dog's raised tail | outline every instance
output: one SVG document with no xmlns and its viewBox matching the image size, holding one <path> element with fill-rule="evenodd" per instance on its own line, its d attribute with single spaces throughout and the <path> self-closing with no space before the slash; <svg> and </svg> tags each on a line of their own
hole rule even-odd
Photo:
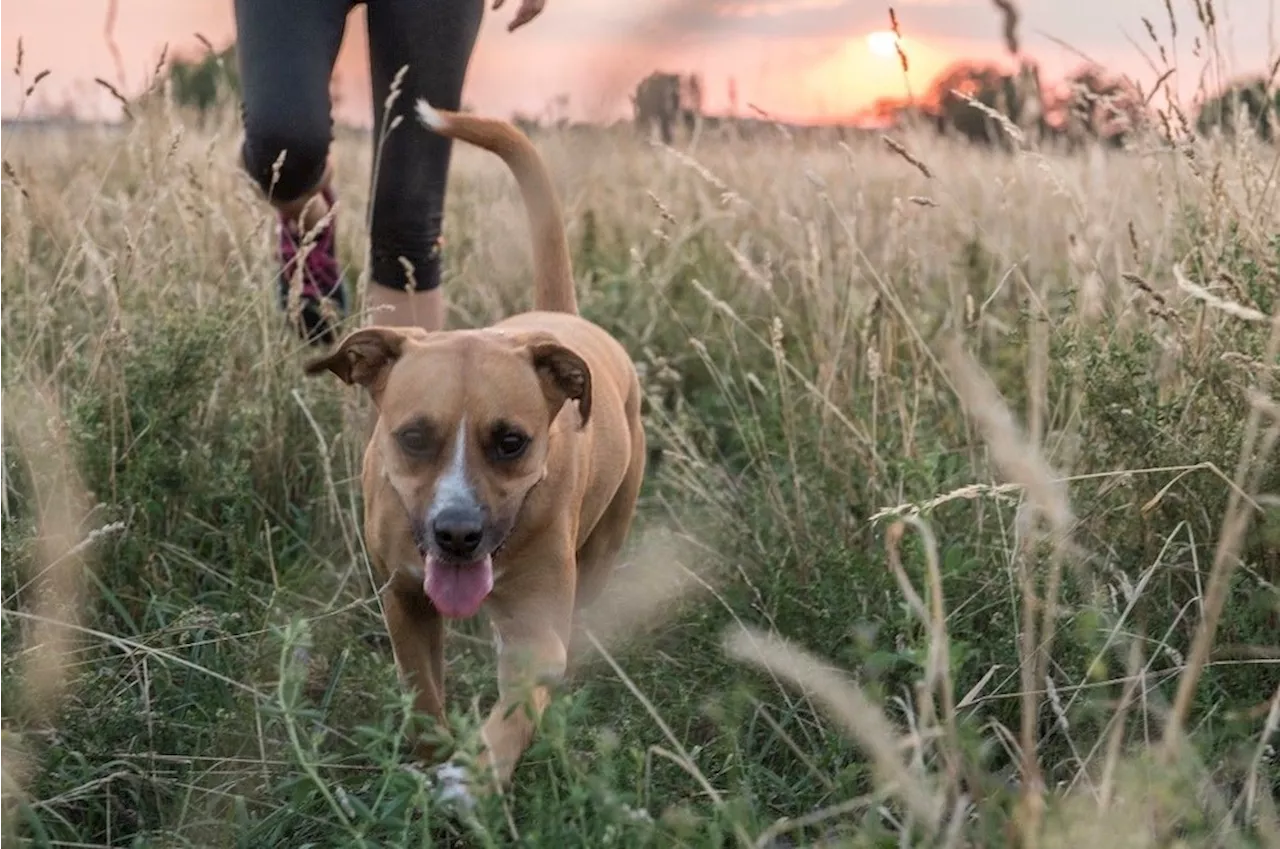
<svg viewBox="0 0 1280 849">
<path fill-rule="evenodd" d="M 542 158 L 528 137 L 516 127 L 505 121 L 435 108 L 421 98 L 417 103 L 417 116 L 426 127 L 442 136 L 466 142 L 494 153 L 506 163 L 516 178 L 527 212 L 533 243 L 534 279 L 534 307 L 538 310 L 578 313 L 571 260 L 560 202 Z"/>
</svg>

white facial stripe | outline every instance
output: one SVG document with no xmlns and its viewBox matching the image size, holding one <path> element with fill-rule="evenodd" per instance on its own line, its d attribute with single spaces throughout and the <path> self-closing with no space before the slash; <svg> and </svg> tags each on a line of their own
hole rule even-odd
<svg viewBox="0 0 1280 849">
<path fill-rule="evenodd" d="M 467 424 L 465 415 L 460 421 L 456 432 L 452 455 L 449 466 L 437 482 L 435 494 L 429 513 L 429 518 L 433 519 L 443 510 L 453 506 L 464 507 L 474 507 L 476 503 L 476 494 L 468 478 L 466 458 L 467 450 Z"/>
</svg>

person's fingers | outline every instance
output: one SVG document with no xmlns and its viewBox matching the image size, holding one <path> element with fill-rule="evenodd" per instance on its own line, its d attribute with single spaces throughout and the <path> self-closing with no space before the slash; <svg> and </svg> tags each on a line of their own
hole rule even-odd
<svg viewBox="0 0 1280 849">
<path fill-rule="evenodd" d="M 523 0 L 516 15 L 508 27 L 508 32 L 513 31 L 534 19 L 543 9 L 545 4 L 545 0 Z"/>
<path fill-rule="evenodd" d="M 505 0 L 493 0 L 492 10 L 497 10 L 504 5 Z"/>
</svg>

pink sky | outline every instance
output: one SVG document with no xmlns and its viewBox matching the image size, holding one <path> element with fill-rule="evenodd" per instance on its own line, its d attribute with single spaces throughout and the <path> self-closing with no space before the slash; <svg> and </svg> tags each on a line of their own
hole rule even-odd
<svg viewBox="0 0 1280 849">
<path fill-rule="evenodd" d="M 740 104 L 754 103 L 782 117 L 808 119 L 849 115 L 881 96 L 901 96 L 906 90 L 897 61 L 876 56 L 867 48 L 866 33 L 887 27 L 889 3 L 854 0 L 549 0 L 541 17 L 512 35 L 504 30 L 520 0 L 509 0 L 499 12 L 487 11 L 463 99 L 479 111 L 506 116 L 517 109 L 536 113 L 557 95 L 567 94 L 574 117 L 607 118 L 627 113 L 626 93 L 652 69 L 701 71 L 709 110 L 725 107 L 729 77 L 736 77 Z M 198 32 L 220 47 L 233 40 L 232 0 L 120 0 L 114 38 L 123 61 L 123 80 L 103 34 L 108 0 L 7 0 L 0 9 L 4 116 L 17 114 L 26 83 L 40 70 L 51 71 L 26 107 L 30 113 L 72 100 L 84 117 L 114 118 L 119 108 L 92 80 L 99 76 L 133 94 L 147 82 L 166 42 L 171 52 L 199 52 Z M 1167 41 L 1169 28 L 1163 0 L 1021 0 L 1023 46 L 1052 78 L 1080 64 L 1080 58 L 1045 36 L 1054 36 L 1082 52 L 1149 85 L 1157 75 L 1147 63 L 1157 56 L 1141 18 L 1148 17 Z M 910 84 L 918 94 L 947 63 L 961 57 L 1004 59 L 999 20 L 989 0 L 898 0 L 893 4 L 903 29 L 911 62 Z M 1277 54 L 1275 0 L 1216 0 L 1220 45 L 1230 74 L 1262 71 Z M 367 125 L 370 111 L 362 8 L 352 14 L 339 61 L 339 120 Z M 1185 97 L 1193 94 L 1203 62 L 1192 55 L 1192 38 L 1198 31 L 1193 0 L 1172 0 L 1178 26 L 1179 89 Z M 19 36 L 24 46 L 23 83 L 13 75 Z"/>
</svg>

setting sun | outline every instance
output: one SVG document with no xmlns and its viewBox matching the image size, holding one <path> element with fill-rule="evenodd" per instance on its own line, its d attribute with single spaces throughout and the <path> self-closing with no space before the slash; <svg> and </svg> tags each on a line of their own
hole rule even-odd
<svg viewBox="0 0 1280 849">
<path fill-rule="evenodd" d="M 896 56 L 898 40 L 896 35 L 891 31 L 877 31 L 869 33 L 866 37 L 867 46 L 871 53 L 882 58 L 891 58 Z"/>
</svg>

